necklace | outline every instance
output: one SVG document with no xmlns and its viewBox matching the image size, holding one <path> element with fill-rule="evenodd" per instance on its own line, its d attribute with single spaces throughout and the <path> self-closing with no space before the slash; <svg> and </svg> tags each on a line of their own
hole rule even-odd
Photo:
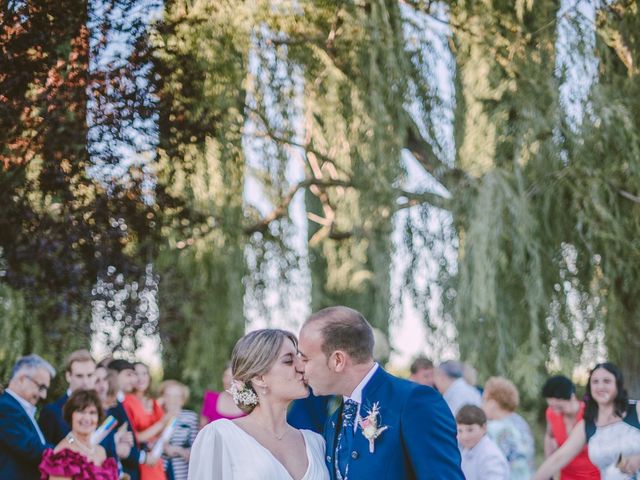
<svg viewBox="0 0 640 480">
<path fill-rule="evenodd" d="M 74 444 L 76 445 L 87 454 L 91 455 L 94 453 L 95 449 L 95 445 L 87 446 L 87 445 L 76 438 L 74 436 L 71 432 L 67 436 L 67 440 L 69 444 Z"/>
<path fill-rule="evenodd" d="M 285 429 L 283 433 L 280 435 L 279 436 L 274 433 L 273 434 L 276 439 L 276 440 L 281 441 L 284 437 L 288 431 L 288 429 Z"/>
<path fill-rule="evenodd" d="M 288 425 L 285 426 L 285 430 L 279 435 L 269 429 L 258 423 L 258 424 L 262 430 L 266 432 L 275 438 L 276 440 L 281 441 L 285 436 L 289 430 Z"/>
</svg>

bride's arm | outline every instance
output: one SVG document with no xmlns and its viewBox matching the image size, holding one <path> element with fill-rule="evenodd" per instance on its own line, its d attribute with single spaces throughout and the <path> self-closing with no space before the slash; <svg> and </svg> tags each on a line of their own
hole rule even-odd
<svg viewBox="0 0 640 480">
<path fill-rule="evenodd" d="M 232 471 L 230 459 L 225 453 L 224 442 L 223 437 L 214 424 L 210 424 L 199 432 L 191 449 L 189 462 L 188 477 L 189 480 L 207 480 L 232 479 Z"/>
</svg>

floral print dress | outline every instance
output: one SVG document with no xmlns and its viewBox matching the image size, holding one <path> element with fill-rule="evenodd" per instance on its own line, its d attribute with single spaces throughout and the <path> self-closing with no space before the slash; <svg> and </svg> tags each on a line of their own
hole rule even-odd
<svg viewBox="0 0 640 480">
<path fill-rule="evenodd" d="M 509 480 L 528 480 L 533 476 L 534 468 L 534 457 L 535 453 L 533 436 L 527 423 L 520 415 L 514 413 L 500 420 L 492 420 L 488 422 L 488 433 L 491 439 L 496 443 L 507 459 L 510 469 Z"/>
</svg>

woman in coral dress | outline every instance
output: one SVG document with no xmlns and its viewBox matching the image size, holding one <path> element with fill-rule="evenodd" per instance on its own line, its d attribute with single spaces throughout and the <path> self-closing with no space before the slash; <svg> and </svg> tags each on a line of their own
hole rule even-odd
<svg viewBox="0 0 640 480">
<path fill-rule="evenodd" d="M 166 477 L 160 451 L 158 456 L 153 454 L 153 447 L 160 437 L 165 428 L 171 419 L 170 415 L 165 415 L 163 410 L 156 400 L 150 397 L 148 393 L 150 386 L 150 376 L 148 367 L 140 362 L 135 364 L 135 369 L 138 379 L 134 393 L 125 395 L 123 405 L 131 421 L 139 446 L 147 452 L 145 460 L 140 465 L 140 480 L 165 480 Z"/>
</svg>

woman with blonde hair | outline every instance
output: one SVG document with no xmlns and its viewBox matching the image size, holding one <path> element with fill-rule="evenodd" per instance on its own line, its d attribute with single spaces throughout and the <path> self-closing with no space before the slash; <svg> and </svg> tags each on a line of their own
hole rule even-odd
<svg viewBox="0 0 640 480">
<path fill-rule="evenodd" d="M 306 397 L 309 393 L 302 376 L 303 367 L 297 348 L 297 339 L 292 333 L 277 329 L 262 329 L 247 334 L 236 343 L 232 355 L 232 366 L 233 383 L 231 389 L 234 401 L 248 416 L 232 420 L 219 419 L 206 426 L 198 435 L 192 449 L 189 467 L 189 480 L 247 480 L 255 479 L 268 480 L 329 480 L 329 473 L 324 463 L 325 445 L 322 436 L 308 430 L 298 430 L 289 425 L 286 420 L 287 409 L 291 401 Z"/>
<path fill-rule="evenodd" d="M 192 445 L 198 432 L 198 416 L 194 411 L 183 408 L 188 400 L 190 392 L 187 386 L 175 380 L 166 380 L 160 384 L 159 393 L 159 401 L 166 412 L 178 412 L 172 434 L 168 442 L 164 447 L 165 472 L 168 480 L 187 480 L 188 474 L 188 463 Z"/>
<path fill-rule="evenodd" d="M 515 412 L 519 405 L 519 392 L 513 383 L 504 377 L 491 377 L 485 384 L 482 402 L 482 407 L 488 419 L 488 435 L 496 443 L 507 459 L 510 469 L 509 480 L 529 480 L 533 474 L 535 452 L 533 436 L 527 422 Z"/>
</svg>

